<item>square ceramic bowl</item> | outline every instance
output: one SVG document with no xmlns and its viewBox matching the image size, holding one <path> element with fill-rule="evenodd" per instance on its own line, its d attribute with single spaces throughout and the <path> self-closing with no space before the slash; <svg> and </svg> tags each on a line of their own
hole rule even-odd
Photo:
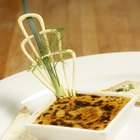
<svg viewBox="0 0 140 140">
<path fill-rule="evenodd" d="M 130 98 L 129 102 L 124 106 L 121 110 L 109 124 L 105 129 L 101 130 L 93 130 L 77 128 L 67 127 L 60 126 L 46 125 L 33 124 L 33 123 L 42 112 L 53 103 L 56 99 L 53 95 L 50 94 L 50 99 L 43 108 L 40 109 L 31 115 L 31 117 L 27 120 L 26 125 L 28 131 L 39 138 L 41 140 L 113 140 L 121 128 L 125 123 L 128 117 L 128 116 L 132 109 L 136 101 L 137 97 L 131 94 L 121 93 L 99 93 L 95 93 L 83 92 L 83 94 L 87 93 L 91 95 L 95 95 L 114 96 L 121 96 Z M 81 93 L 80 91 L 79 93 Z"/>
</svg>

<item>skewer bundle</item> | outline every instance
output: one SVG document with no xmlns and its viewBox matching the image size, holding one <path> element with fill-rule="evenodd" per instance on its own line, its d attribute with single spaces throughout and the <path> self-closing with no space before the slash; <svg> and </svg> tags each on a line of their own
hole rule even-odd
<svg viewBox="0 0 140 140">
<path fill-rule="evenodd" d="M 75 78 L 75 62 L 76 56 L 74 51 L 70 49 L 64 50 L 62 48 L 61 34 L 60 33 L 57 29 L 46 29 L 45 26 L 44 22 L 41 16 L 37 14 L 33 13 L 28 13 L 19 17 L 18 22 L 21 29 L 25 37 L 21 44 L 22 51 L 23 51 L 27 58 L 31 61 L 32 65 L 32 71 L 35 77 L 44 85 L 55 94 L 58 98 L 63 97 L 67 97 L 75 95 L 75 82 L 74 84 Z M 24 20 L 28 19 L 31 18 L 31 22 L 35 27 L 33 20 L 33 19 L 37 19 L 38 20 L 40 24 L 41 30 L 40 32 L 36 32 L 36 27 L 34 32 L 34 28 L 33 30 L 34 35 L 28 35 L 28 34 L 23 24 Z M 64 63 L 64 55 L 66 55 L 66 54 L 71 56 L 72 58 L 72 83 L 70 84 L 69 80 L 67 77 L 66 67 Z M 65 87 L 63 82 L 62 84 L 62 80 L 57 72 L 56 65 L 57 61 L 54 59 L 59 56 L 59 61 L 62 65 L 63 76 L 65 80 L 65 84 L 66 86 Z M 56 39 L 51 41 L 57 41 L 57 49 L 54 51 L 51 50 L 48 34 L 54 34 L 56 37 Z M 31 52 L 28 52 L 27 45 L 29 45 L 29 46 L 32 51 L 33 55 L 31 55 Z M 37 40 L 35 45 L 35 43 L 33 43 L 33 39 Z M 44 43 L 40 44 L 38 40 L 40 40 Z M 46 49 L 42 50 L 42 46 L 46 46 L 44 48 Z M 38 47 L 39 49 L 37 49 L 36 43 L 40 47 Z M 38 35 L 36 38 L 36 34 Z M 40 49 L 40 53 L 38 50 Z"/>
</svg>

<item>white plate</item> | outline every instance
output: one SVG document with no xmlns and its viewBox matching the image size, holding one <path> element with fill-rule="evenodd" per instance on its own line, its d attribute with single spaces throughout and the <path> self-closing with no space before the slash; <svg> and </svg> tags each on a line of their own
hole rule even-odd
<svg viewBox="0 0 140 140">
<path fill-rule="evenodd" d="M 82 57 L 77 59 L 77 70 L 76 87 L 78 90 L 82 90 L 97 91 L 101 89 L 103 89 L 125 80 L 129 80 L 140 81 L 140 52 L 126 52 L 124 53 L 113 53 L 107 54 L 97 55 Z M 14 118 L 16 114 L 19 110 L 21 106 L 20 102 L 27 97 L 41 90 L 45 89 L 45 87 L 43 86 L 33 77 L 31 73 L 25 71 L 20 73 L 19 73 L 8 78 L 4 79 L 0 81 L 0 136 L 2 136 L 2 134 L 6 129 Z M 122 129 L 115 139 L 116 140 L 123 140 L 128 139 L 126 140 L 140 139 L 140 132 L 139 134 L 140 128 L 140 107 L 134 107 L 129 119 L 126 124 Z"/>
</svg>

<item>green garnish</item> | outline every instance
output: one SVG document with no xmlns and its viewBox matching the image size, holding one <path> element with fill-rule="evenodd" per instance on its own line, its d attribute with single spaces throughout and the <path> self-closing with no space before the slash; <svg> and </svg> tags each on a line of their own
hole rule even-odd
<svg viewBox="0 0 140 140">
<path fill-rule="evenodd" d="M 133 84 L 129 84 L 122 87 L 117 89 L 116 88 L 116 92 L 126 92 L 130 91 L 134 89 L 134 85 Z"/>
<path fill-rule="evenodd" d="M 116 89 L 116 92 L 120 92 L 124 91 L 124 88 L 120 88 Z"/>
</svg>

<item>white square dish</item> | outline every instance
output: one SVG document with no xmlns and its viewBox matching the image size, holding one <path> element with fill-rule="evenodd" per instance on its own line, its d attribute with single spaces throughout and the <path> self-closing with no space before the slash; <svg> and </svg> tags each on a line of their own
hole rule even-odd
<svg viewBox="0 0 140 140">
<path fill-rule="evenodd" d="M 110 140 L 108 139 L 112 140 L 117 134 L 121 128 L 125 123 L 128 117 L 128 116 L 132 109 L 136 101 L 136 96 L 130 94 L 122 93 L 105 93 L 99 92 L 101 93 L 82 92 L 83 94 L 87 93 L 93 95 L 115 96 L 122 96 L 128 98 L 130 98 L 129 102 L 124 106 L 121 110 L 109 124 L 105 129 L 101 130 L 93 130 L 77 128 L 68 127 L 49 125 L 45 125 L 33 124 L 33 123 L 44 110 L 48 107 L 56 100 L 54 96 L 52 95 L 50 99 L 42 109 L 39 109 L 39 111 L 37 111 L 27 120 L 26 125 L 28 131 L 39 138 L 41 140 Z M 79 93 L 81 93 L 80 91 Z"/>
</svg>

